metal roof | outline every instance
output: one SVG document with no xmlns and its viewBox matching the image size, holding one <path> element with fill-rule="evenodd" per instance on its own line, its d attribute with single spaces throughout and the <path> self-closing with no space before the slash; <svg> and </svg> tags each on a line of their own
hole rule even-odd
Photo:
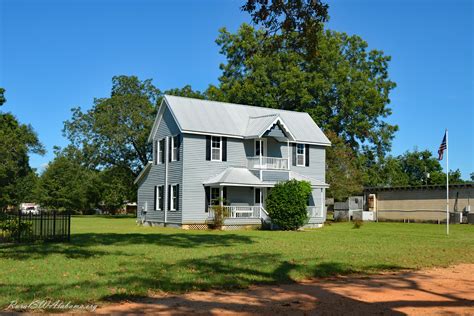
<svg viewBox="0 0 474 316">
<path fill-rule="evenodd" d="M 265 128 L 270 128 L 272 123 L 279 117 L 294 138 L 294 141 L 321 145 L 326 146 L 330 146 L 330 142 L 308 113 L 282 110 L 253 106 L 221 102 L 166 95 L 165 94 L 161 108 L 166 103 L 176 121 L 181 131 L 185 133 L 209 134 L 240 138 L 245 138 L 251 136 Z M 156 130 L 157 126 L 153 126 L 151 137 Z M 163 111 L 159 111 L 157 115 L 162 115 Z M 158 116 L 155 125 L 159 123 Z"/>
<path fill-rule="evenodd" d="M 220 173 L 214 176 L 203 182 L 205 186 L 213 185 L 222 186 L 238 186 L 261 187 L 272 187 L 278 182 L 272 181 L 262 181 L 250 171 L 246 168 L 242 167 L 229 167 Z M 329 187 L 329 185 L 319 180 L 304 176 L 290 170 L 290 179 L 295 179 L 301 181 L 306 181 L 310 182 L 312 186 L 317 187 Z"/>
</svg>

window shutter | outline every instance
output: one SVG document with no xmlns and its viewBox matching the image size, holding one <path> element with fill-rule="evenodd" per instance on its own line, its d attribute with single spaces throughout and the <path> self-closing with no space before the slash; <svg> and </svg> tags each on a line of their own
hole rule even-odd
<svg viewBox="0 0 474 316">
<path fill-rule="evenodd" d="M 168 154 L 169 162 L 173 161 L 172 160 L 172 137 L 169 137 L 168 140 Z"/>
<path fill-rule="evenodd" d="M 175 208 L 177 210 L 179 210 L 179 184 L 177 184 L 176 187 L 176 196 L 177 196 Z"/>
<path fill-rule="evenodd" d="M 292 165 L 295 166 L 296 166 L 296 157 L 297 145 L 298 144 L 294 143 L 292 145 L 293 148 L 292 153 Z"/>
<path fill-rule="evenodd" d="M 159 207 L 160 205 L 160 210 L 164 210 L 164 186 L 160 186 L 159 189 L 160 203 Z"/>
<path fill-rule="evenodd" d="M 227 161 L 227 137 L 222 137 L 222 161 Z"/>
<path fill-rule="evenodd" d="M 170 210 L 171 210 L 171 185 L 168 185 L 168 200 L 167 198 L 168 202 L 167 209 Z"/>
<path fill-rule="evenodd" d="M 305 144 L 305 166 L 309 166 L 310 159 L 309 150 L 309 146 L 310 148 L 309 144 Z"/>
<path fill-rule="evenodd" d="M 157 210 L 157 186 L 154 186 L 154 206 L 153 210 Z"/>
<path fill-rule="evenodd" d="M 223 187 L 223 199 L 224 205 L 228 205 L 227 196 L 227 187 Z"/>
<path fill-rule="evenodd" d="M 181 146 L 182 134 L 180 134 L 176 136 L 177 148 L 177 161 L 180 161 L 180 150 Z"/>
<path fill-rule="evenodd" d="M 153 161 L 156 166 L 157 162 L 157 158 L 158 160 L 157 154 L 158 150 L 157 145 L 158 147 L 158 141 L 153 141 Z"/>
<path fill-rule="evenodd" d="M 205 187 L 205 210 L 206 214 L 208 212 L 208 208 L 210 203 L 209 204 L 210 191 L 210 187 Z"/>
<path fill-rule="evenodd" d="M 160 159 L 160 163 L 164 164 L 165 162 L 165 139 L 161 139 L 163 140 L 160 140 L 160 144 L 161 154 L 159 158 Z"/>
<path fill-rule="evenodd" d="M 207 135 L 206 138 L 206 160 L 210 161 L 211 159 L 211 136 Z"/>
</svg>

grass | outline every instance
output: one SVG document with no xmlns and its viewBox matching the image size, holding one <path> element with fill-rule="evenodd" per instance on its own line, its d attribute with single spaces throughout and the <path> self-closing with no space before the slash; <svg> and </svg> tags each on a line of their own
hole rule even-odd
<svg viewBox="0 0 474 316">
<path fill-rule="evenodd" d="M 432 224 L 366 223 L 359 229 L 352 229 L 352 223 L 336 223 L 324 228 L 301 232 L 261 231 L 189 231 L 167 228 L 137 227 L 133 218 L 93 217 L 73 217 L 71 244 L 0 245 L 0 306 L 4 307 L 11 301 L 27 302 L 35 298 L 71 301 L 77 303 L 94 303 L 102 301 L 138 297 L 161 291 L 180 292 L 199 289 L 244 287 L 256 283 L 264 284 L 297 280 L 310 277 L 352 273 L 372 273 L 389 269 L 413 269 L 435 266 L 444 266 L 465 262 L 474 263 L 474 225 L 452 225 L 450 237 L 445 236 L 445 226 Z"/>
</svg>

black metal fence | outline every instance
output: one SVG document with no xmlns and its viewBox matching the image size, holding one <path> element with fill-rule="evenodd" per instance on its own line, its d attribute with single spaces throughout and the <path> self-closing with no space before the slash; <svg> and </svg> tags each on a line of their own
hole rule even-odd
<svg viewBox="0 0 474 316">
<path fill-rule="evenodd" d="M 14 213 L 0 213 L 0 242 L 23 242 L 46 241 L 70 241 L 71 215 L 68 213 L 60 213 L 55 211 L 47 212 L 42 211 L 37 214 L 29 213 L 24 215 L 20 212 Z"/>
</svg>

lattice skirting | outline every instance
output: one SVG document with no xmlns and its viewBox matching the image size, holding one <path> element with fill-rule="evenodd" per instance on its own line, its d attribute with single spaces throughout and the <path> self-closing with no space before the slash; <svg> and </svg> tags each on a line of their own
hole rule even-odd
<svg viewBox="0 0 474 316">
<path fill-rule="evenodd" d="M 187 224 L 180 226 L 183 228 L 181 229 L 192 230 L 208 230 L 209 228 L 210 227 L 206 224 Z"/>
</svg>

